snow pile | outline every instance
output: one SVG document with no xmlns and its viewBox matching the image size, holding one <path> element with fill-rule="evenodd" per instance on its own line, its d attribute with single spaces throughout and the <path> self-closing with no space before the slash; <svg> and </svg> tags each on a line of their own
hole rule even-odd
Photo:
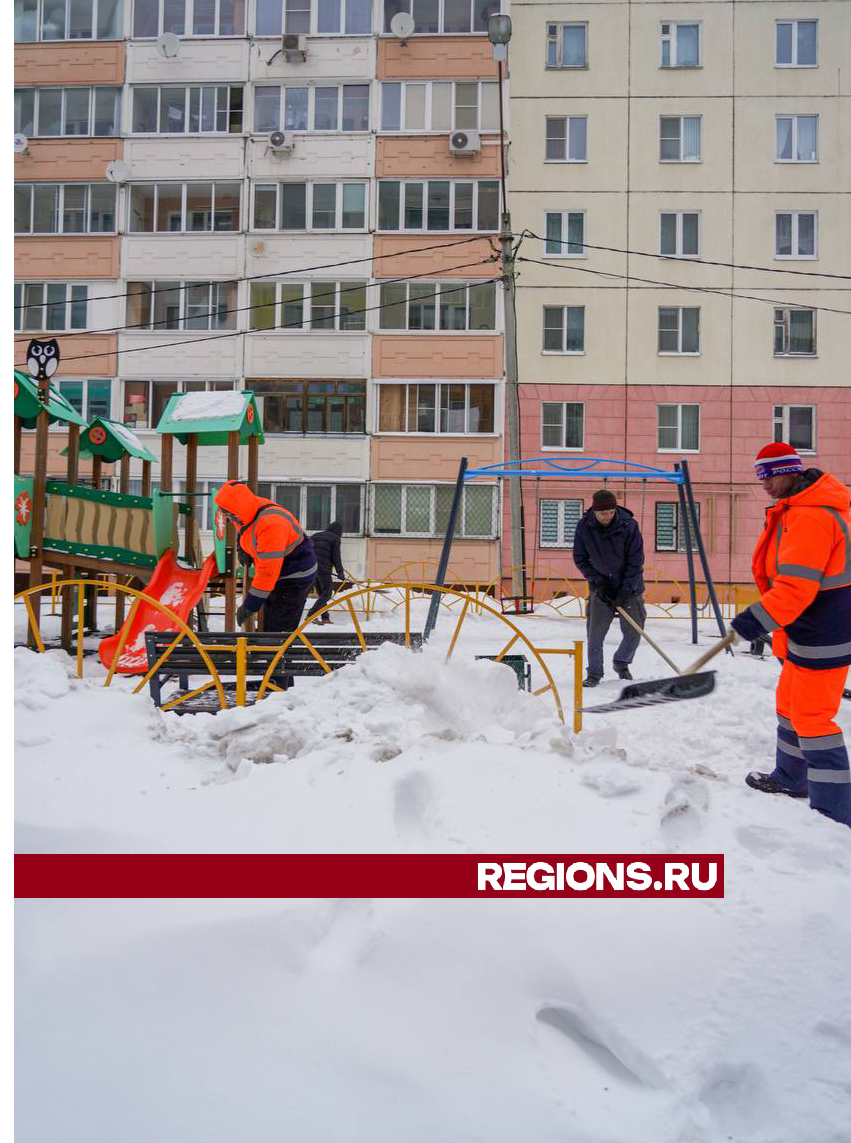
<svg viewBox="0 0 851 1143">
<path fill-rule="evenodd" d="M 228 418 L 239 416 L 245 407 L 247 396 L 244 390 L 224 390 L 222 391 L 198 391 L 185 394 L 175 405 L 171 414 L 171 420 L 175 422 Z"/>
</svg>

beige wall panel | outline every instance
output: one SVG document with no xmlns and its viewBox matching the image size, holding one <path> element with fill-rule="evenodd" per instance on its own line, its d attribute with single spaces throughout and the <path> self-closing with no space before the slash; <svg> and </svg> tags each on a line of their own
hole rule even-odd
<svg viewBox="0 0 851 1143">
<path fill-rule="evenodd" d="M 369 376 L 369 336 L 364 334 L 336 334 L 284 332 L 276 334 L 254 334 L 245 339 L 244 370 L 236 371 L 252 377 L 347 377 L 360 378 Z"/>
<path fill-rule="evenodd" d="M 479 178 L 499 175 L 500 166 L 499 149 L 496 137 L 482 139 L 482 148 L 478 155 L 469 158 L 452 156 L 449 152 L 449 133 L 436 135 L 408 136 L 382 136 L 377 138 L 375 172 L 377 177 L 415 178 L 419 176 L 465 178 Z"/>
<path fill-rule="evenodd" d="M 634 191 L 653 191 L 688 192 L 729 190 L 732 179 L 732 155 L 730 147 L 732 124 L 732 102 L 731 98 L 666 100 L 648 98 L 632 101 L 630 125 L 630 189 Z M 702 117 L 701 140 L 702 162 L 659 162 L 660 116 L 698 115 Z"/>
<path fill-rule="evenodd" d="M 295 133 L 294 149 L 288 153 L 271 151 L 268 142 L 268 132 L 253 135 L 247 142 L 248 172 L 252 179 L 263 181 L 290 180 L 306 178 L 369 178 L 374 170 L 375 137 L 363 133 L 319 135 Z"/>
<path fill-rule="evenodd" d="M 125 71 L 125 45 L 123 41 L 112 42 L 106 41 L 71 41 L 58 43 L 16 44 L 14 48 L 15 83 L 21 86 L 29 84 L 70 85 L 110 85 L 123 83 Z"/>
<path fill-rule="evenodd" d="M 512 116 L 515 98 L 530 95 L 556 97 L 625 96 L 627 89 L 627 73 L 621 62 L 627 57 L 629 5 L 625 2 L 589 5 L 553 3 L 517 9 L 513 12 L 514 32 L 510 48 Z M 546 69 L 546 32 L 548 23 L 587 22 L 588 69 Z"/>
<path fill-rule="evenodd" d="M 625 303 L 623 290 L 590 291 L 580 286 L 574 289 L 554 288 L 550 290 L 521 290 L 518 295 L 519 361 L 519 379 L 521 383 L 560 384 L 603 384 L 622 383 L 624 376 L 624 347 Z M 545 305 L 585 305 L 585 353 L 567 355 L 543 353 L 543 309 Z"/>
<path fill-rule="evenodd" d="M 197 280 L 242 276 L 244 242 L 239 234 L 225 235 L 215 234 L 180 235 L 131 235 L 122 238 L 122 269 L 125 280 L 147 278 L 170 279 L 176 275 L 182 278 Z"/>
<path fill-rule="evenodd" d="M 133 350 L 143 346 L 145 351 L 122 353 L 121 368 L 123 377 L 132 378 L 202 377 L 233 378 L 240 376 L 240 343 L 243 339 L 237 335 L 206 341 L 200 339 L 213 336 L 216 332 L 200 333 L 198 344 L 190 344 L 191 332 L 183 330 L 168 331 L 156 330 L 148 332 L 130 332 L 120 335 L 120 349 Z M 183 343 L 171 348 L 172 341 Z"/>
<path fill-rule="evenodd" d="M 461 456 L 468 456 L 470 469 L 500 462 L 502 458 L 502 443 L 500 438 L 452 437 L 435 437 L 428 439 L 408 435 L 388 436 L 373 437 L 371 445 L 371 479 L 376 480 L 423 480 L 451 481 L 456 479 Z"/>
<path fill-rule="evenodd" d="M 737 263 L 777 268 L 777 276 L 756 271 L 738 270 L 736 274 L 736 286 L 768 290 L 799 284 L 809 287 L 839 285 L 826 279 L 796 278 L 782 271 L 847 274 L 851 265 L 851 204 L 848 193 L 811 193 L 787 190 L 772 194 L 757 195 L 739 194 L 735 195 L 735 250 Z M 775 257 L 775 214 L 781 211 L 809 211 L 817 213 L 817 259 L 779 259 Z M 847 296 L 842 308 L 851 309 L 851 300 Z"/>
<path fill-rule="evenodd" d="M 554 98 L 549 100 L 526 99 L 512 100 L 512 144 L 509 150 L 511 191 L 554 191 L 570 189 L 572 193 L 587 191 L 611 191 L 613 187 L 626 187 L 627 125 L 627 101 L 583 98 Z M 545 162 L 545 156 L 546 116 L 587 116 L 587 162 Z"/>
<path fill-rule="evenodd" d="M 729 3 L 689 3 L 685 4 L 653 3 L 632 6 L 630 56 L 630 91 L 633 96 L 652 95 L 670 97 L 712 96 L 730 93 L 731 76 L 733 25 L 733 6 Z M 661 68 L 661 23 L 673 20 L 701 23 L 701 66 L 697 68 Z"/>
<path fill-rule="evenodd" d="M 453 79 L 496 78 L 497 66 L 492 57 L 492 47 L 485 36 L 413 36 L 404 46 L 394 37 L 381 37 L 378 42 L 377 75 L 378 79 L 406 79 L 410 78 Z"/>
<path fill-rule="evenodd" d="M 343 262 L 353 263 L 335 270 L 315 271 L 315 275 L 338 277 L 350 280 L 369 279 L 371 275 L 371 253 L 372 239 L 370 234 L 288 234 L 259 231 L 249 234 L 245 243 L 246 255 L 245 273 L 250 276 L 276 273 L 289 274 L 314 266 Z"/>
<path fill-rule="evenodd" d="M 369 474 L 369 439 L 365 436 L 303 437 L 299 436 L 267 435 L 259 451 L 259 463 L 260 479 L 269 481 L 289 479 L 312 480 L 366 480 Z"/>
<path fill-rule="evenodd" d="M 802 300 L 828 308 L 816 314 L 816 355 L 812 357 L 774 357 L 773 352 L 773 303 L 763 304 L 737 299 L 735 303 L 733 337 L 735 348 L 735 383 L 754 386 L 851 386 L 851 320 L 845 314 L 829 313 L 827 309 L 851 310 L 848 292 L 827 290 L 816 295 L 805 294 Z M 777 292 L 765 291 L 766 298 L 778 299 Z M 851 390 L 846 402 L 851 409 Z M 794 291 L 790 290 L 787 296 L 794 299 Z M 749 291 L 758 296 L 760 291 Z"/>
<path fill-rule="evenodd" d="M 657 254 L 660 250 L 660 216 L 662 212 L 695 211 L 700 214 L 700 259 L 722 262 L 732 262 L 732 212 L 730 195 L 704 194 L 698 190 L 676 193 L 635 194 L 630 197 L 630 249 Z M 707 268 L 683 260 L 639 257 L 630 259 L 630 272 L 640 277 L 667 281 L 677 285 L 730 286 L 730 270 L 724 267 Z"/>
<path fill-rule="evenodd" d="M 130 168 L 130 178 L 135 181 L 162 179 L 172 181 L 182 179 L 242 179 L 245 172 L 244 153 L 245 141 L 241 136 L 206 138 L 197 136 L 175 137 L 154 137 L 127 138 L 124 143 L 124 158 Z"/>
<path fill-rule="evenodd" d="M 14 155 L 14 177 L 16 181 L 104 181 L 106 167 L 109 162 L 122 156 L 124 143 L 118 139 L 30 139 L 27 153 Z"/>
<path fill-rule="evenodd" d="M 596 274 L 583 271 L 588 270 L 624 274 L 626 266 L 626 256 L 618 252 L 627 249 L 626 210 L 626 194 L 621 192 L 600 192 L 580 191 L 567 187 L 544 192 L 530 191 L 512 194 L 512 225 L 515 232 L 527 229 L 540 236 L 545 236 L 545 214 L 549 211 L 585 211 L 585 239 L 588 244 L 587 257 L 547 257 L 543 241 L 536 238 L 525 238 L 519 256 L 544 260 L 548 266 L 543 267 L 530 263 L 521 265 L 522 274 L 521 285 L 551 283 L 555 285 L 602 285 Z M 612 250 L 592 249 L 600 246 L 609 246 Z M 635 212 L 637 200 L 634 196 L 632 208 Z"/>
<path fill-rule="evenodd" d="M 501 377 L 503 372 L 502 336 L 479 337 L 457 336 L 419 336 L 409 335 L 374 335 L 373 340 L 373 375 L 377 377 L 396 378 L 446 378 L 469 379 Z"/>
<path fill-rule="evenodd" d="M 20 280 L 73 280 L 114 279 L 118 277 L 119 269 L 120 241 L 117 236 L 73 235 L 18 237 L 15 242 L 15 277 Z"/>
<path fill-rule="evenodd" d="M 332 77 L 339 79 L 368 81 L 375 73 L 375 48 L 373 37 L 309 36 L 305 61 L 288 62 L 278 50 L 281 45 L 280 37 L 271 37 L 252 41 L 249 60 L 251 81 L 304 79 L 310 81 Z"/>
<path fill-rule="evenodd" d="M 685 295 L 671 291 L 648 289 L 630 291 L 629 306 L 629 380 L 631 384 L 699 386 L 730 385 L 730 300 L 716 295 L 702 294 Z M 659 355 L 657 351 L 658 341 L 658 307 L 663 306 L 691 306 L 700 306 L 700 355 Z M 772 312 L 768 309 L 766 316 L 770 322 Z"/>
<path fill-rule="evenodd" d="M 244 82 L 248 72 L 248 40 L 236 38 L 215 38 L 195 39 L 185 36 L 181 41 L 178 57 L 166 59 L 158 53 L 155 40 L 129 42 L 127 46 L 127 84 L 159 84 L 201 82 L 236 83 Z"/>
<path fill-rule="evenodd" d="M 848 0 L 824 0 L 818 3 L 799 3 L 794 0 L 774 0 L 769 4 L 737 4 L 735 20 L 736 82 L 737 94 L 766 96 L 835 94 L 851 92 L 851 56 L 848 51 L 850 18 Z M 818 68 L 775 67 L 775 21 L 780 20 L 811 19 L 818 18 Z"/>
<path fill-rule="evenodd" d="M 449 243 L 463 239 L 463 235 L 431 233 L 427 235 L 402 234 L 390 236 L 376 236 L 374 243 L 375 262 L 373 272 L 375 277 L 399 277 L 433 273 L 436 278 L 458 278 L 493 277 L 499 270 L 492 258 L 497 241 L 494 235 L 493 244 L 485 236 L 475 241 L 442 249 L 431 249 L 396 257 L 397 251 L 415 249 L 419 246 L 433 247 L 442 241 Z M 477 266 L 467 265 L 477 262 L 485 263 Z"/>
<path fill-rule="evenodd" d="M 373 580 L 416 581 L 423 575 L 433 579 L 442 549 L 442 539 L 428 540 L 404 538 L 395 539 L 371 538 L 367 546 L 367 577 Z M 486 583 L 499 573 L 497 541 L 471 541 L 457 539 L 453 542 L 447 580 L 458 579 L 466 583 Z"/>
<path fill-rule="evenodd" d="M 851 94 L 840 98 L 807 96 L 742 99 L 737 101 L 735 146 L 736 158 L 736 190 L 742 192 L 795 192 L 848 190 L 851 185 L 851 148 L 848 143 L 851 126 Z M 811 115 L 818 115 L 818 163 L 776 162 L 776 115 Z"/>
<path fill-rule="evenodd" d="M 115 352 L 117 345 L 116 335 L 82 333 L 76 336 L 63 336 L 52 331 L 41 333 L 33 331 L 15 333 L 15 355 L 16 363 L 25 367 L 25 353 L 29 340 L 34 337 L 57 338 L 60 349 L 60 365 L 58 379 L 85 377 L 114 377 L 117 371 L 117 358 Z M 51 430 L 51 439 L 54 432 L 61 432 L 64 438 L 67 430 Z M 67 438 L 63 440 L 62 448 L 67 444 Z"/>
</svg>

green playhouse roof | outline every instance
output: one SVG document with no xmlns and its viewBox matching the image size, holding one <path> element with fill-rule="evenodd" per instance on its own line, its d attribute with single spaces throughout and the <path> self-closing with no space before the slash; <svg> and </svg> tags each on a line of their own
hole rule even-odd
<svg viewBox="0 0 851 1143">
<path fill-rule="evenodd" d="M 99 456 L 109 463 L 118 461 L 126 454 L 144 461 L 157 462 L 157 458 L 142 443 L 136 434 L 124 424 L 98 415 L 80 437 L 80 457 L 85 458 Z M 64 449 L 61 455 L 67 455 L 68 450 Z"/>
<path fill-rule="evenodd" d="M 38 395 L 38 383 L 28 375 L 18 370 L 14 370 L 14 414 L 20 418 L 24 428 L 35 429 L 39 412 L 44 408 L 48 412 L 50 424 L 59 421 L 75 424 L 84 428 L 89 424 L 73 407 L 63 395 L 51 385 L 48 386 L 48 400 L 43 404 Z"/>
<path fill-rule="evenodd" d="M 184 445 L 189 434 L 196 434 L 200 445 L 226 445 L 231 432 L 238 431 L 240 444 L 246 444 L 251 436 L 256 436 L 261 445 L 264 441 L 262 426 L 261 409 L 255 396 L 250 390 L 225 390 L 221 391 L 199 391 L 175 394 L 170 398 L 157 427 L 157 433 L 173 435 Z"/>
</svg>

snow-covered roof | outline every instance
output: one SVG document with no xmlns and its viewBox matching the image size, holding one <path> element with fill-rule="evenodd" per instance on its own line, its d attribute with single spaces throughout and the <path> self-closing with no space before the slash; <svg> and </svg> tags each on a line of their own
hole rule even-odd
<svg viewBox="0 0 851 1143">
<path fill-rule="evenodd" d="M 238 416 L 244 409 L 246 398 L 245 390 L 227 390 L 225 391 L 200 391 L 183 394 L 175 404 L 170 414 L 172 422 L 206 420 Z"/>
</svg>

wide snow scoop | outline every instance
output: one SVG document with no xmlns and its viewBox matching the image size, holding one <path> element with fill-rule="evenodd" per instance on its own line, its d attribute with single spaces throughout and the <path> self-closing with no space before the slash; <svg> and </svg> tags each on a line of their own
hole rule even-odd
<svg viewBox="0 0 851 1143">
<path fill-rule="evenodd" d="M 715 671 L 700 672 L 700 668 L 716 655 L 736 641 L 739 636 L 731 629 L 716 645 L 707 651 L 679 675 L 675 677 L 630 684 L 622 690 L 617 700 L 597 706 L 581 708 L 586 713 L 616 711 L 636 707 L 703 697 L 711 693 L 715 685 Z"/>
</svg>

